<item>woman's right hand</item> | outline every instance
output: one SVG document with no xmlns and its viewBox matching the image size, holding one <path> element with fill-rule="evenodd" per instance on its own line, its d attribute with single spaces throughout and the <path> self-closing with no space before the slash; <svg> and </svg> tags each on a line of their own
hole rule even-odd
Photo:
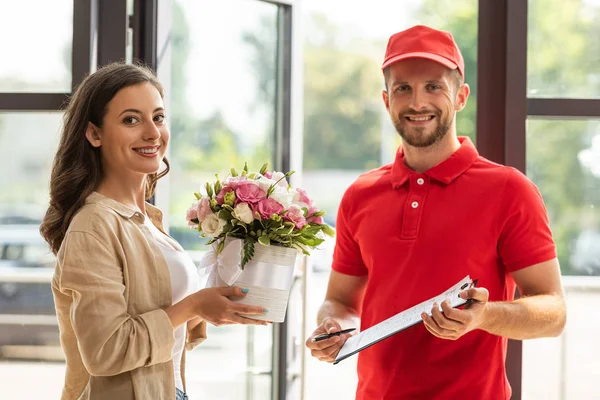
<svg viewBox="0 0 600 400">
<path fill-rule="evenodd" d="M 261 307 L 246 305 L 231 301 L 228 297 L 244 297 L 247 295 L 238 287 L 220 287 L 203 289 L 191 295 L 193 311 L 200 317 L 216 326 L 231 324 L 243 324 L 268 325 L 269 322 L 242 317 L 238 314 L 255 315 L 264 315 L 268 311 Z"/>
</svg>

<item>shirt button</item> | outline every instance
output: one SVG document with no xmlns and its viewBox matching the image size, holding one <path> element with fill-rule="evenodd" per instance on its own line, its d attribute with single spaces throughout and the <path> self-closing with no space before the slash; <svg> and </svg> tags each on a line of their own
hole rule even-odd
<svg viewBox="0 0 600 400">
<path fill-rule="evenodd" d="M 418 185 L 423 185 L 424 183 L 424 179 L 422 178 L 418 178 L 417 181 Z"/>
<path fill-rule="evenodd" d="M 413 201 L 411 205 L 413 209 L 416 209 L 419 205 L 419 203 L 415 201 L 414 203 Z"/>
</svg>

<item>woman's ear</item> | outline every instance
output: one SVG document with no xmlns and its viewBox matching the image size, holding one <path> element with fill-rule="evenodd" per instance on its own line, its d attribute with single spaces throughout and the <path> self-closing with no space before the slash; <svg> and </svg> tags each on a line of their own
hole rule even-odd
<svg viewBox="0 0 600 400">
<path fill-rule="evenodd" d="M 93 147 L 100 147 L 101 145 L 101 140 L 99 132 L 99 129 L 93 124 L 94 123 L 88 122 L 88 127 L 87 127 L 85 135 L 87 139 Z"/>
</svg>

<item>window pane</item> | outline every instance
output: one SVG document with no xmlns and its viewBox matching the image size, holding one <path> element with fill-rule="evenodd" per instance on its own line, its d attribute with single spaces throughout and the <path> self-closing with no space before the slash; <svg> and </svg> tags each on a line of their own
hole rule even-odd
<svg viewBox="0 0 600 400">
<path fill-rule="evenodd" d="M 52 1 L 38 0 L 27 0 L 23 1 L 9 1 L 10 5 L 3 7 L 0 16 L 0 35 L 2 39 L 2 62 L 0 62 L 0 92 L 70 92 L 72 79 L 71 64 L 72 46 L 73 0 L 56 0 Z"/>
<path fill-rule="evenodd" d="M 334 226 L 339 203 L 345 190 L 360 174 L 378 166 L 392 162 L 400 141 L 383 103 L 381 94 L 384 84 L 381 67 L 389 35 L 417 24 L 424 24 L 451 32 L 459 45 L 465 60 L 466 82 L 470 85 L 471 93 L 467 108 L 458 114 L 457 129 L 459 134 L 475 138 L 476 73 L 478 0 L 466 0 L 444 2 L 429 0 L 350 2 L 339 0 L 303 2 L 304 64 L 304 126 L 303 187 L 314 197 L 315 203 L 326 211 L 325 221 Z M 335 366 L 320 362 L 307 354 L 307 398 L 355 398 L 357 356 Z M 313 273 L 309 286 L 311 294 L 307 301 L 308 334 L 315 329 L 316 313 L 325 295 L 334 243 L 330 241 L 323 250 L 314 252 L 311 258 Z"/>
<path fill-rule="evenodd" d="M 64 364 L 59 343 L 59 334 L 50 284 L 54 268 L 54 257 L 39 233 L 39 226 L 48 204 L 49 190 L 48 184 L 53 155 L 58 144 L 62 114 L 58 113 L 0 113 L 0 169 L 3 173 L 0 183 L 0 374 L 2 383 L 0 387 L 0 398 L 15 398 L 23 395 L 23 388 L 27 387 L 27 396 L 34 398 L 60 398 L 64 373 Z M 58 361 L 52 364 L 23 363 L 21 359 Z M 27 386 L 32 380 L 37 384 Z"/>
<path fill-rule="evenodd" d="M 600 3 L 596 0 L 529 0 L 528 31 L 528 97 L 580 98 L 600 98 L 600 42 Z"/>
<path fill-rule="evenodd" d="M 193 193 L 200 190 L 206 181 L 214 181 L 216 172 L 223 180 L 228 174 L 232 166 L 240 172 L 246 161 L 250 169 L 257 170 L 267 161 L 273 166 L 274 141 L 277 21 L 278 6 L 258 1 L 232 0 L 220 2 L 201 2 L 194 0 L 178 0 L 173 3 L 171 83 L 169 91 L 171 101 L 169 118 L 171 123 L 169 220 L 170 232 L 198 262 L 206 248 L 197 231 L 190 231 L 185 220 L 186 211 L 195 199 Z M 270 377 L 272 354 L 272 327 L 227 326 L 216 328 L 209 325 L 207 341 L 195 351 L 188 354 L 188 391 L 191 398 L 266 399 L 270 397 L 271 385 Z M 263 371 L 266 375 L 253 375 Z"/>
<path fill-rule="evenodd" d="M 538 186 L 544 198 L 550 219 L 553 233 L 556 242 L 563 275 L 600 275 L 600 121 L 563 121 L 535 119 L 528 121 L 527 136 L 527 174 Z"/>
<path fill-rule="evenodd" d="M 600 323 L 589 315 L 597 315 L 596 306 L 600 301 L 600 278 L 567 275 L 600 275 L 600 121 L 564 121 L 533 119 L 528 121 L 527 132 L 527 174 L 539 188 L 546 203 L 562 269 L 569 313 L 565 332 L 558 338 L 524 341 L 523 366 L 523 382 L 524 398 L 558 400 L 590 398 L 590 393 L 596 393 L 597 361 L 600 357 Z"/>
</svg>

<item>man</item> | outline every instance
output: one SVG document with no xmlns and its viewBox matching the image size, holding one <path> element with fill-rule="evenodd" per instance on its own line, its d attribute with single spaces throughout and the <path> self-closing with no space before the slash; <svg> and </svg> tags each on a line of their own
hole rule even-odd
<svg viewBox="0 0 600 400">
<path fill-rule="evenodd" d="M 525 339 L 560 335 L 566 322 L 564 298 L 556 252 L 542 198 L 535 186 L 517 170 L 490 162 L 479 155 L 469 138 L 456 136 L 455 114 L 466 106 L 470 88 L 464 82 L 464 60 L 451 34 L 422 26 L 416 26 L 391 36 L 383 65 L 386 89 L 383 93 L 383 101 L 403 142 L 394 163 L 363 174 L 346 190 L 338 211 L 336 248 L 326 298 L 318 313 L 318 326 L 306 343 L 313 356 L 331 363 L 350 334 L 315 342 L 311 340 L 317 335 L 354 327 L 363 330 L 444 291 L 467 275 L 478 279 L 479 287 L 463 291 L 460 296 L 476 300 L 464 309 L 453 309 L 446 304 L 434 305 L 431 316 L 422 314 L 423 322 L 359 352 L 357 400 L 436 399 L 509 399 L 511 395 L 504 364 L 508 338 Z M 522 297 L 514 301 L 515 286 Z"/>
</svg>

